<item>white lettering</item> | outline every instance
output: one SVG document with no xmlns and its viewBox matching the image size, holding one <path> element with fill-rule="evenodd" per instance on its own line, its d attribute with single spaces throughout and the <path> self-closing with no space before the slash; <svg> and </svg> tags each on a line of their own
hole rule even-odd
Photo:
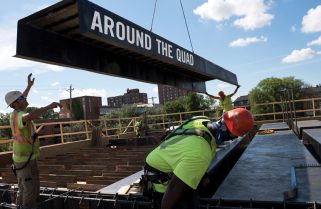
<svg viewBox="0 0 321 209">
<path fill-rule="evenodd" d="M 172 45 L 169 44 L 168 47 L 168 56 L 171 58 L 173 58 L 172 51 Z"/>
<path fill-rule="evenodd" d="M 160 53 L 160 47 L 161 49 L 160 45 L 162 41 L 156 38 L 157 46 L 157 50 L 159 55 Z"/>
<path fill-rule="evenodd" d="M 181 54 L 179 49 L 177 47 L 176 52 L 176 59 L 181 62 Z"/>
<path fill-rule="evenodd" d="M 173 58 L 172 53 L 172 45 L 165 42 L 161 40 L 157 39 L 156 38 L 157 44 L 158 54 L 172 58 Z"/>
<path fill-rule="evenodd" d="M 152 46 L 151 37 L 147 34 L 145 34 L 145 49 L 150 50 L 151 50 Z"/>
<path fill-rule="evenodd" d="M 116 35 L 119 40 L 125 40 L 125 34 L 126 36 L 125 31 L 125 25 L 121 22 L 117 22 L 116 25 Z"/>
<path fill-rule="evenodd" d="M 127 32 L 127 39 L 128 43 L 133 44 L 135 43 L 135 30 L 134 28 L 130 28 L 130 26 L 126 26 Z"/>
<path fill-rule="evenodd" d="M 102 16 L 98 11 L 94 11 L 91 26 L 91 30 L 98 31 L 103 34 L 117 39 L 121 41 L 125 41 L 129 44 L 146 49 L 147 50 L 152 50 L 152 40 L 151 36 L 143 31 L 140 31 L 134 27 L 127 25 L 120 21 L 116 21 L 110 17 L 106 15 Z M 159 40 L 160 41 L 159 45 L 158 50 L 162 49 L 163 55 L 168 56 L 172 58 L 172 46 Z M 165 46 L 161 47 L 160 48 L 160 43 Z M 157 53 L 161 54 L 161 50 Z"/>
<path fill-rule="evenodd" d="M 194 64 L 194 60 L 193 55 L 181 49 L 177 48 L 176 51 L 176 59 L 180 62 L 193 66 Z"/>
<path fill-rule="evenodd" d="M 136 33 L 136 45 L 139 46 L 144 47 L 144 43 L 143 36 L 144 35 L 143 32 L 141 32 L 137 30 Z"/>
<path fill-rule="evenodd" d="M 194 66 L 194 59 L 192 53 L 190 56 L 190 65 L 193 66 Z"/>
<path fill-rule="evenodd" d="M 108 35 L 109 33 L 110 35 L 110 36 L 114 37 L 114 33 L 113 30 L 114 26 L 114 22 L 113 19 L 105 15 L 104 18 L 104 34 Z"/>
<path fill-rule="evenodd" d="M 162 43 L 162 55 L 168 56 L 167 55 L 168 51 L 167 50 L 167 43 L 163 42 Z"/>
<path fill-rule="evenodd" d="M 96 11 L 95 10 L 94 15 L 92 20 L 91 29 L 91 30 L 95 30 L 96 28 L 97 26 L 99 31 L 101 33 L 103 33 L 101 21 L 100 13 Z"/>
</svg>

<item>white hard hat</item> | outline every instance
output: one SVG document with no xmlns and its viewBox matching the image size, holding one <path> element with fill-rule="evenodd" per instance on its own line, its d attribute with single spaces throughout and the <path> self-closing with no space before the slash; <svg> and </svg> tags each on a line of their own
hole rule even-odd
<svg viewBox="0 0 321 209">
<path fill-rule="evenodd" d="M 5 100 L 8 106 L 9 106 L 21 96 L 24 95 L 19 91 L 12 91 L 8 92 L 5 96 Z"/>
</svg>

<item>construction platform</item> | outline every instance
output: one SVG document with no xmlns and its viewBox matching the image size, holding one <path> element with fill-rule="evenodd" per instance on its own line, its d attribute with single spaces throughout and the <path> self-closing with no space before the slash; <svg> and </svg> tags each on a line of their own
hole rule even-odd
<svg viewBox="0 0 321 209">
<path fill-rule="evenodd" d="M 255 136 L 250 144 L 236 164 L 211 199 L 218 199 L 236 201 L 248 201 L 281 202 L 285 201 L 284 192 L 292 190 L 294 182 L 297 189 L 297 195 L 290 201 L 297 202 L 321 202 L 321 167 L 319 167 L 315 159 L 292 131 L 278 131 L 268 135 L 259 135 Z M 295 171 L 293 180 L 293 174 L 290 170 Z M 310 167 L 311 164 L 315 167 Z"/>
<path fill-rule="evenodd" d="M 228 141 L 218 146 L 216 150 L 216 155 L 209 166 L 207 171 L 208 175 L 212 176 L 214 175 L 217 182 L 218 178 L 223 178 L 227 175 L 222 174 L 227 173 L 230 168 L 230 165 L 237 160 L 242 151 L 240 150 L 244 149 L 250 141 L 249 136 L 243 136 L 245 137 L 240 137 L 232 141 Z M 136 186 L 140 179 L 144 171 L 140 171 L 127 177 L 105 187 L 97 191 L 98 192 L 104 194 L 133 194 L 140 193 L 140 191 L 137 191 Z M 219 186 L 213 185 L 215 188 Z"/>
<path fill-rule="evenodd" d="M 321 128 L 317 128 L 319 129 L 309 129 L 303 130 L 302 137 L 304 143 L 311 146 L 313 149 L 315 153 L 318 157 L 320 160 L 321 158 Z"/>
<path fill-rule="evenodd" d="M 300 139 L 302 138 L 302 134 L 303 130 L 308 129 L 310 129 L 321 128 L 321 121 L 317 120 L 307 120 L 305 121 L 300 121 L 294 122 L 294 124 L 292 125 L 294 125 L 293 129 L 299 137 Z"/>
<path fill-rule="evenodd" d="M 262 124 L 262 125 L 259 129 L 259 131 L 272 130 L 276 131 L 279 130 L 289 130 L 289 126 L 284 122 L 280 122 L 276 123 L 272 123 Z"/>
</svg>

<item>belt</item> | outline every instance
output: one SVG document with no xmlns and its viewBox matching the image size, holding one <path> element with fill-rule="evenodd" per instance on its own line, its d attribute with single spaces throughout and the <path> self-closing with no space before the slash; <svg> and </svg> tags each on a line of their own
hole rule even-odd
<svg viewBox="0 0 321 209">
<path fill-rule="evenodd" d="M 163 184 L 169 181 L 172 177 L 173 173 L 166 173 L 158 170 L 151 166 L 146 163 L 145 162 L 144 171 L 144 175 L 147 179 L 153 183 L 159 184 Z"/>
</svg>

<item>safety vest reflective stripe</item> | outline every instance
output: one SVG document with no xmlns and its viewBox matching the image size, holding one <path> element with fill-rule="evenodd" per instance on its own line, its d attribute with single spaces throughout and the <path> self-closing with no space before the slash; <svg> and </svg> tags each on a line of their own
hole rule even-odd
<svg viewBox="0 0 321 209">
<path fill-rule="evenodd" d="M 21 140 L 17 139 L 19 140 L 13 139 L 14 144 L 15 143 L 24 144 L 31 144 L 26 140 Z"/>
<path fill-rule="evenodd" d="M 25 140 L 25 137 L 20 135 L 21 136 L 13 136 L 12 138 L 15 140 Z"/>
</svg>

